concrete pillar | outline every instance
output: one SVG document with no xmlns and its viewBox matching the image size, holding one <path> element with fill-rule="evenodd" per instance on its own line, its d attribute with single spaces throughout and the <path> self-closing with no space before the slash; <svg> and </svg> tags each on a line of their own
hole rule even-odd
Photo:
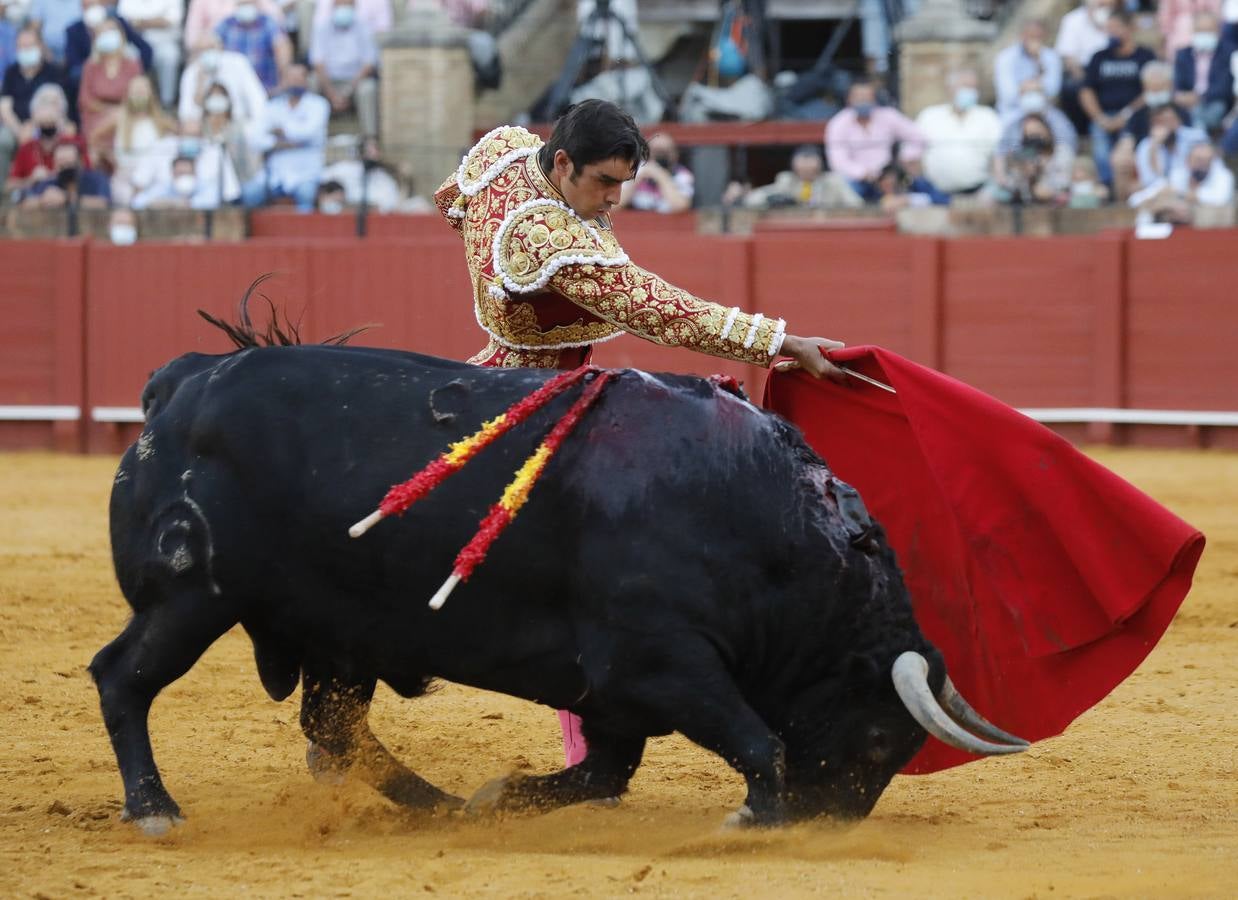
<svg viewBox="0 0 1238 900">
<path fill-rule="evenodd" d="M 925 107 L 944 102 L 948 99 L 945 78 L 949 70 L 960 67 L 974 67 L 982 72 L 981 84 L 992 81 L 983 77 L 987 49 L 998 33 L 995 25 L 972 18 L 965 12 L 962 0 L 925 0 L 917 14 L 896 27 L 896 36 L 899 42 L 900 109 L 912 119 Z"/>
<path fill-rule="evenodd" d="M 472 145 L 475 114 L 474 75 L 467 43 L 467 31 L 452 24 L 435 0 L 418 0 L 409 9 L 399 27 L 382 36 L 381 63 L 380 131 L 384 155 L 413 177 L 416 192 L 427 197 L 458 165 L 462 154 Z"/>
</svg>

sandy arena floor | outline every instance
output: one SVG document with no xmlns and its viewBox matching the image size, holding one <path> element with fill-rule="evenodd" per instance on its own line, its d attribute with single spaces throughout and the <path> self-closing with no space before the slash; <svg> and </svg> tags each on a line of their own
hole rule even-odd
<svg viewBox="0 0 1238 900">
<path fill-rule="evenodd" d="M 1062 736 L 1018 757 L 985 761 L 933 776 L 895 779 L 869 820 L 849 830 L 805 825 L 770 833 L 722 833 L 718 823 L 742 798 L 741 783 L 719 760 L 675 737 L 654 742 L 625 802 L 618 809 L 575 808 L 540 817 L 489 822 L 411 818 L 360 786 L 320 787 L 305 771 L 296 697 L 273 705 L 258 683 L 248 641 L 238 628 L 216 644 L 188 675 L 165 692 L 153 709 L 151 732 L 165 781 L 190 818 L 169 837 L 151 841 L 119 821 L 120 782 L 85 664 L 123 626 L 128 610 L 112 578 L 105 510 L 115 460 L 37 455 L 0 457 L 0 897 L 156 896 L 373 897 L 426 895 L 528 897 L 560 895 L 990 897 L 1238 897 L 1238 537 L 1238 455 L 1103 450 L 1097 457 L 1199 527 L 1210 537 L 1196 585 L 1163 643 L 1133 677 Z M 420 701 L 404 702 L 380 686 L 373 718 L 376 733 L 426 777 L 462 795 L 514 765 L 549 771 L 560 758 L 554 713 L 516 700 L 450 686 Z"/>
</svg>

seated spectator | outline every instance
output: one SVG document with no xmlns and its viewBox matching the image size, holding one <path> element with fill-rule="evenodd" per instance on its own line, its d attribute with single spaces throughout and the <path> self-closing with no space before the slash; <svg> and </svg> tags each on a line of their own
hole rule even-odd
<svg viewBox="0 0 1238 900">
<path fill-rule="evenodd" d="M 1019 97 L 1023 84 L 1030 80 L 1037 80 L 1049 101 L 1056 101 L 1062 86 L 1063 64 L 1061 58 L 1055 50 L 1045 45 L 1046 29 L 1044 22 L 1038 19 L 1029 19 L 1022 24 L 1019 41 L 999 52 L 994 60 L 994 73 L 998 112 L 1005 118 L 1018 110 Z"/>
<path fill-rule="evenodd" d="M 324 162 L 324 151 L 331 105 L 322 97 L 307 91 L 308 72 L 304 66 L 295 63 L 286 68 L 282 90 L 268 103 L 263 131 L 258 148 L 267 154 L 263 171 L 243 187 L 243 202 L 248 209 L 280 197 L 292 197 L 301 212 L 312 211 Z"/>
<path fill-rule="evenodd" d="M 948 205 L 949 197 L 938 190 L 922 176 L 915 176 L 910 172 L 897 164 L 891 163 L 885 167 L 879 175 L 876 184 L 878 195 L 877 205 L 883 210 L 892 214 L 909 207 L 923 207 L 931 205 Z"/>
<path fill-rule="evenodd" d="M 1197 12 L 1210 11 L 1219 17 L 1221 12 L 1221 0 L 1158 0 L 1156 5 L 1158 30 L 1164 42 L 1163 49 L 1163 57 L 1167 60 L 1173 60 L 1179 50 L 1191 45 L 1195 23 L 1194 18 Z"/>
<path fill-rule="evenodd" d="M 271 94 L 280 83 L 281 74 L 291 60 L 291 46 L 278 21 L 265 13 L 261 13 L 253 0 L 246 0 L 237 4 L 235 12 L 218 25 L 216 31 L 220 38 L 223 49 L 239 53 L 247 58 L 264 87 Z"/>
<path fill-rule="evenodd" d="M 92 152 L 101 155 L 106 152 L 106 135 L 101 132 L 103 128 L 110 125 L 126 95 L 130 82 L 143 73 L 138 61 L 126 55 L 124 31 L 116 20 L 108 19 L 100 26 L 95 36 L 93 53 L 83 68 L 78 97 L 78 102 L 83 134 Z"/>
<path fill-rule="evenodd" d="M 1077 156 L 1074 162 L 1069 190 L 1068 207 L 1078 209 L 1096 208 L 1108 202 L 1110 194 L 1107 187 L 1099 181 L 1094 163 L 1088 156 Z"/>
<path fill-rule="evenodd" d="M 37 23 L 48 59 L 62 66 L 65 59 L 67 29 L 82 17 L 82 0 L 31 0 L 28 17 L 32 23 Z"/>
<path fill-rule="evenodd" d="M 356 0 L 356 18 L 364 24 L 375 38 L 391 30 L 393 21 L 391 0 Z M 312 29 L 316 29 L 322 24 L 330 22 L 332 14 L 333 4 L 330 0 L 314 0 L 313 7 Z M 488 9 L 490 0 L 472 0 L 480 5 L 483 15 Z M 474 23 L 460 23 L 467 27 L 474 27 Z M 449 18 L 452 12 L 448 11 Z"/>
<path fill-rule="evenodd" d="M 322 183 L 333 182 L 341 186 L 344 193 L 344 203 L 353 206 L 360 206 L 363 199 L 367 207 L 383 213 L 394 211 L 403 201 L 400 186 L 396 178 L 382 161 L 380 149 L 376 139 L 367 139 L 362 143 L 360 158 L 340 160 L 323 169 L 321 176 Z"/>
<path fill-rule="evenodd" d="M 1184 124 L 1176 108 L 1167 104 L 1151 111 L 1151 124 L 1148 136 L 1138 143 L 1135 152 L 1136 171 L 1140 189 L 1144 189 L 1158 181 L 1169 179 L 1172 172 L 1178 168 L 1185 170 L 1190 149 L 1197 143 L 1207 143 L 1207 134 Z"/>
<path fill-rule="evenodd" d="M 1010 149 L 1003 148 L 995 158 L 993 182 L 985 189 L 990 198 L 1002 203 L 1048 204 L 1061 202 L 1067 197 L 1072 181 L 1074 154 L 1062 145 L 1055 143 L 1048 122 L 1040 115 L 1030 114 L 1022 120 L 1019 145 Z"/>
<path fill-rule="evenodd" d="M 224 50 L 218 34 L 210 33 L 204 39 L 184 71 L 181 78 L 178 116 L 181 121 L 200 121 L 203 116 L 203 101 L 212 84 L 222 85 L 231 102 L 231 118 L 248 131 L 261 125 L 264 120 L 267 101 L 267 92 L 245 56 L 236 52 Z"/>
<path fill-rule="evenodd" d="M 868 81 L 855 81 L 848 91 L 846 108 L 829 121 L 826 130 L 825 146 L 830 169 L 846 177 L 855 191 L 867 202 L 876 202 L 882 195 L 876 183 L 893 159 L 895 145 L 899 146 L 899 157 L 902 162 L 917 162 L 923 153 L 924 137 L 914 123 L 895 108 L 876 106 L 876 88 Z"/>
<path fill-rule="evenodd" d="M 1003 121 L 1002 142 L 1013 148 L 1020 140 L 1022 119 L 1029 115 L 1039 115 L 1049 124 L 1056 144 L 1066 144 L 1073 154 L 1078 148 L 1078 134 L 1067 115 L 1060 109 L 1049 104 L 1037 81 L 1032 80 L 1024 83 L 1020 99 L 1018 114 Z"/>
<path fill-rule="evenodd" d="M 75 206 L 84 209 L 103 209 L 110 205 L 108 178 L 102 173 L 85 167 L 80 143 L 75 140 L 61 138 L 53 150 L 52 169 L 47 176 L 35 182 L 25 193 L 22 203 L 23 208 L 59 208 Z"/>
<path fill-rule="evenodd" d="M 1110 14 L 1106 26 L 1114 43 L 1095 54 L 1088 66 L 1084 86 L 1080 93 L 1080 103 L 1089 118 L 1093 157 L 1101 180 L 1108 185 L 1114 184 L 1110 158 L 1114 145 L 1136 111 L 1143 105 L 1143 87 L 1140 74 L 1145 64 L 1154 60 L 1152 50 L 1135 45 L 1132 15 L 1123 8 Z"/>
<path fill-rule="evenodd" d="M 134 198 L 132 205 L 134 209 L 188 209 L 203 210 L 216 209 L 225 204 L 235 201 L 240 195 L 240 188 L 233 170 L 226 159 L 218 154 L 218 150 L 213 154 L 208 153 L 207 146 L 203 144 L 196 154 L 180 154 L 173 159 L 169 173 Z M 193 146 L 184 141 L 182 145 Z"/>
<path fill-rule="evenodd" d="M 1113 0 L 1084 0 L 1078 7 L 1067 13 L 1061 20 L 1054 48 L 1062 60 L 1064 72 L 1062 88 L 1059 98 L 1060 107 L 1073 124 L 1079 134 L 1088 131 L 1088 120 L 1079 104 L 1078 95 L 1086 76 L 1086 67 L 1096 53 L 1108 46 L 1110 38 L 1106 29 L 1106 24 L 1113 7 Z"/>
<path fill-rule="evenodd" d="M 318 90 L 329 101 L 333 113 L 343 113 L 355 108 L 364 137 L 375 137 L 378 133 L 378 86 L 376 78 L 378 63 L 378 46 L 367 25 L 358 17 L 354 0 L 334 0 L 330 19 L 315 26 L 309 59 L 314 68 Z"/>
<path fill-rule="evenodd" d="M 137 216 L 132 210 L 124 206 L 119 206 L 113 209 L 109 217 L 109 240 L 115 246 L 131 246 L 138 240 Z"/>
<path fill-rule="evenodd" d="M 1113 176 L 1113 196 L 1119 200 L 1126 200 L 1137 182 L 1135 167 L 1135 152 L 1137 144 L 1148 136 L 1152 111 L 1173 104 L 1173 74 L 1171 65 L 1159 60 L 1153 60 L 1145 65 L 1140 75 L 1143 92 L 1113 148 L 1110 159 Z M 1191 118 L 1189 111 L 1175 107 L 1180 122 L 1188 122 Z"/>
<path fill-rule="evenodd" d="M 283 22 L 283 13 L 279 4 L 273 0 L 189 0 L 183 33 L 184 47 L 189 50 L 198 48 L 207 35 L 216 32 L 219 25 L 234 13 L 243 2 L 250 2 L 259 13 L 270 17 L 277 22 Z"/>
<path fill-rule="evenodd" d="M 1195 126 L 1210 131 L 1216 130 L 1234 103 L 1234 77 L 1231 67 L 1236 48 L 1230 43 L 1220 41 L 1219 22 L 1212 12 L 1201 12 L 1195 15 L 1195 29 L 1190 46 L 1180 49 L 1174 60 L 1174 100 L 1177 105 L 1189 111 Z"/>
<path fill-rule="evenodd" d="M 1172 167 L 1167 177 L 1154 182 L 1130 198 L 1130 205 L 1151 216 L 1154 220 L 1182 224 L 1194 224 L 1198 212 L 1204 209 L 1232 210 L 1234 202 L 1234 176 L 1218 157 L 1209 142 L 1193 144 L 1187 155 L 1183 165 Z"/>
<path fill-rule="evenodd" d="M 68 102 L 62 89 L 58 84 L 44 84 L 35 93 L 30 102 L 31 115 L 30 124 L 31 138 L 20 145 L 13 159 L 6 187 L 10 191 L 20 191 L 49 176 L 53 168 L 54 149 L 66 140 L 75 143 L 81 152 L 84 164 L 89 167 L 89 157 L 85 143 L 67 117 Z"/>
<path fill-rule="evenodd" d="M 648 161 L 641 165 L 632 181 L 624 183 L 621 192 L 620 207 L 665 213 L 685 212 L 691 208 L 695 185 L 693 173 L 679 161 L 678 149 L 673 138 L 664 133 L 657 133 L 649 138 L 650 157 Z"/>
<path fill-rule="evenodd" d="M 824 171 L 824 162 L 820 149 L 812 145 L 803 145 L 795 150 L 790 160 L 791 170 L 778 173 L 771 184 L 750 190 L 737 183 L 732 183 L 723 194 L 723 202 L 728 205 L 739 203 L 748 208 L 758 209 L 794 207 L 831 209 L 836 208 L 860 208 L 865 202 L 852 188 L 847 180 L 837 173 Z"/>
<path fill-rule="evenodd" d="M 16 39 L 23 26 L 27 9 L 25 0 L 0 0 L 0 74 L 16 61 Z"/>
<path fill-rule="evenodd" d="M 68 73 L 70 87 L 75 89 L 82 77 L 85 66 L 95 53 L 94 43 L 106 24 L 109 29 L 118 25 L 121 31 L 121 50 L 139 61 L 142 73 L 152 67 L 153 49 L 128 21 L 115 15 L 113 8 L 107 5 L 107 0 L 82 0 L 82 18 L 68 27 L 66 34 L 65 65 Z"/>
<path fill-rule="evenodd" d="M 947 75 L 947 86 L 952 102 L 927 107 L 917 116 L 916 123 L 926 142 L 922 163 L 925 177 L 944 193 L 972 194 L 985 185 L 991 172 L 993 156 L 1002 134 L 1001 122 L 996 112 L 990 107 L 979 105 L 978 75 L 974 69 L 959 69 Z"/>
<path fill-rule="evenodd" d="M 181 47 L 181 24 L 184 18 L 184 0 L 118 0 L 117 13 L 135 28 L 152 48 L 154 69 L 157 76 L 160 100 L 165 108 L 171 109 L 175 102 L 182 54 Z"/>
<path fill-rule="evenodd" d="M 105 142 L 110 136 L 111 149 L 107 156 L 113 163 L 111 192 L 114 202 L 127 204 L 140 186 L 133 180 L 142 160 L 155 149 L 160 140 L 176 130 L 175 123 L 164 114 L 155 99 L 152 83 L 147 76 L 137 76 L 130 82 L 124 102 L 112 121 L 99 129 L 100 140 Z"/>
<path fill-rule="evenodd" d="M 65 97 L 67 83 L 63 69 L 47 61 L 38 30 L 28 27 L 17 36 L 17 59 L 3 72 L 3 82 L 0 91 L 0 171 L 7 173 L 12 163 L 13 156 L 18 146 L 34 137 L 35 126 L 31 119 L 31 100 L 40 87 L 49 84 L 57 86 Z"/>
<path fill-rule="evenodd" d="M 205 114 L 201 121 L 201 133 L 204 141 L 218 145 L 230 161 L 241 183 L 246 183 L 257 175 L 260 168 L 253 152 L 247 132 L 241 124 L 232 118 L 232 108 L 231 99 L 223 85 L 216 83 L 209 88 L 203 101 Z"/>
<path fill-rule="evenodd" d="M 1220 39 L 1238 47 L 1238 0 L 1222 0 L 1221 9 L 1222 29 Z"/>
<path fill-rule="evenodd" d="M 318 212 L 330 215 L 337 215 L 345 212 L 347 204 L 344 186 L 337 181 L 331 180 L 325 180 L 318 187 L 315 206 Z"/>
</svg>

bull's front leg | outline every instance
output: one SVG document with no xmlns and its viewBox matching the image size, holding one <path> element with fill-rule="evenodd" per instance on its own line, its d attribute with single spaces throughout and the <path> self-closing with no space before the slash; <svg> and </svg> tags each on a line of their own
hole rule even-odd
<svg viewBox="0 0 1238 900">
<path fill-rule="evenodd" d="M 420 810 L 454 809 L 464 805 L 462 800 L 441 790 L 423 779 L 393 756 L 371 731 L 368 724 L 368 713 L 376 683 L 374 679 L 339 679 L 308 666 L 304 669 L 301 719 L 302 729 L 309 741 L 307 764 L 316 778 L 326 781 L 352 774 L 400 806 Z"/>
</svg>

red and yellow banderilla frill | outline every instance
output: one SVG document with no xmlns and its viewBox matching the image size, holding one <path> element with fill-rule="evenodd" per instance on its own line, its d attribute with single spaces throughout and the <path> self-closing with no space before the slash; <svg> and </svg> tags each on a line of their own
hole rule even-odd
<svg viewBox="0 0 1238 900">
<path fill-rule="evenodd" d="M 402 513 L 461 468 L 480 451 L 559 395 L 592 373 L 595 377 L 522 465 L 480 525 L 476 534 L 457 555 L 451 574 L 428 604 L 438 610 L 459 582 L 467 579 L 485 557 L 490 547 L 523 506 L 546 465 L 615 373 L 590 366 L 583 366 L 558 375 L 493 419 L 486 422 L 473 435 L 450 445 L 447 450 L 408 480 L 391 488 L 375 511 L 349 529 L 350 536 L 359 537 L 375 524 L 390 515 Z"/>
</svg>

